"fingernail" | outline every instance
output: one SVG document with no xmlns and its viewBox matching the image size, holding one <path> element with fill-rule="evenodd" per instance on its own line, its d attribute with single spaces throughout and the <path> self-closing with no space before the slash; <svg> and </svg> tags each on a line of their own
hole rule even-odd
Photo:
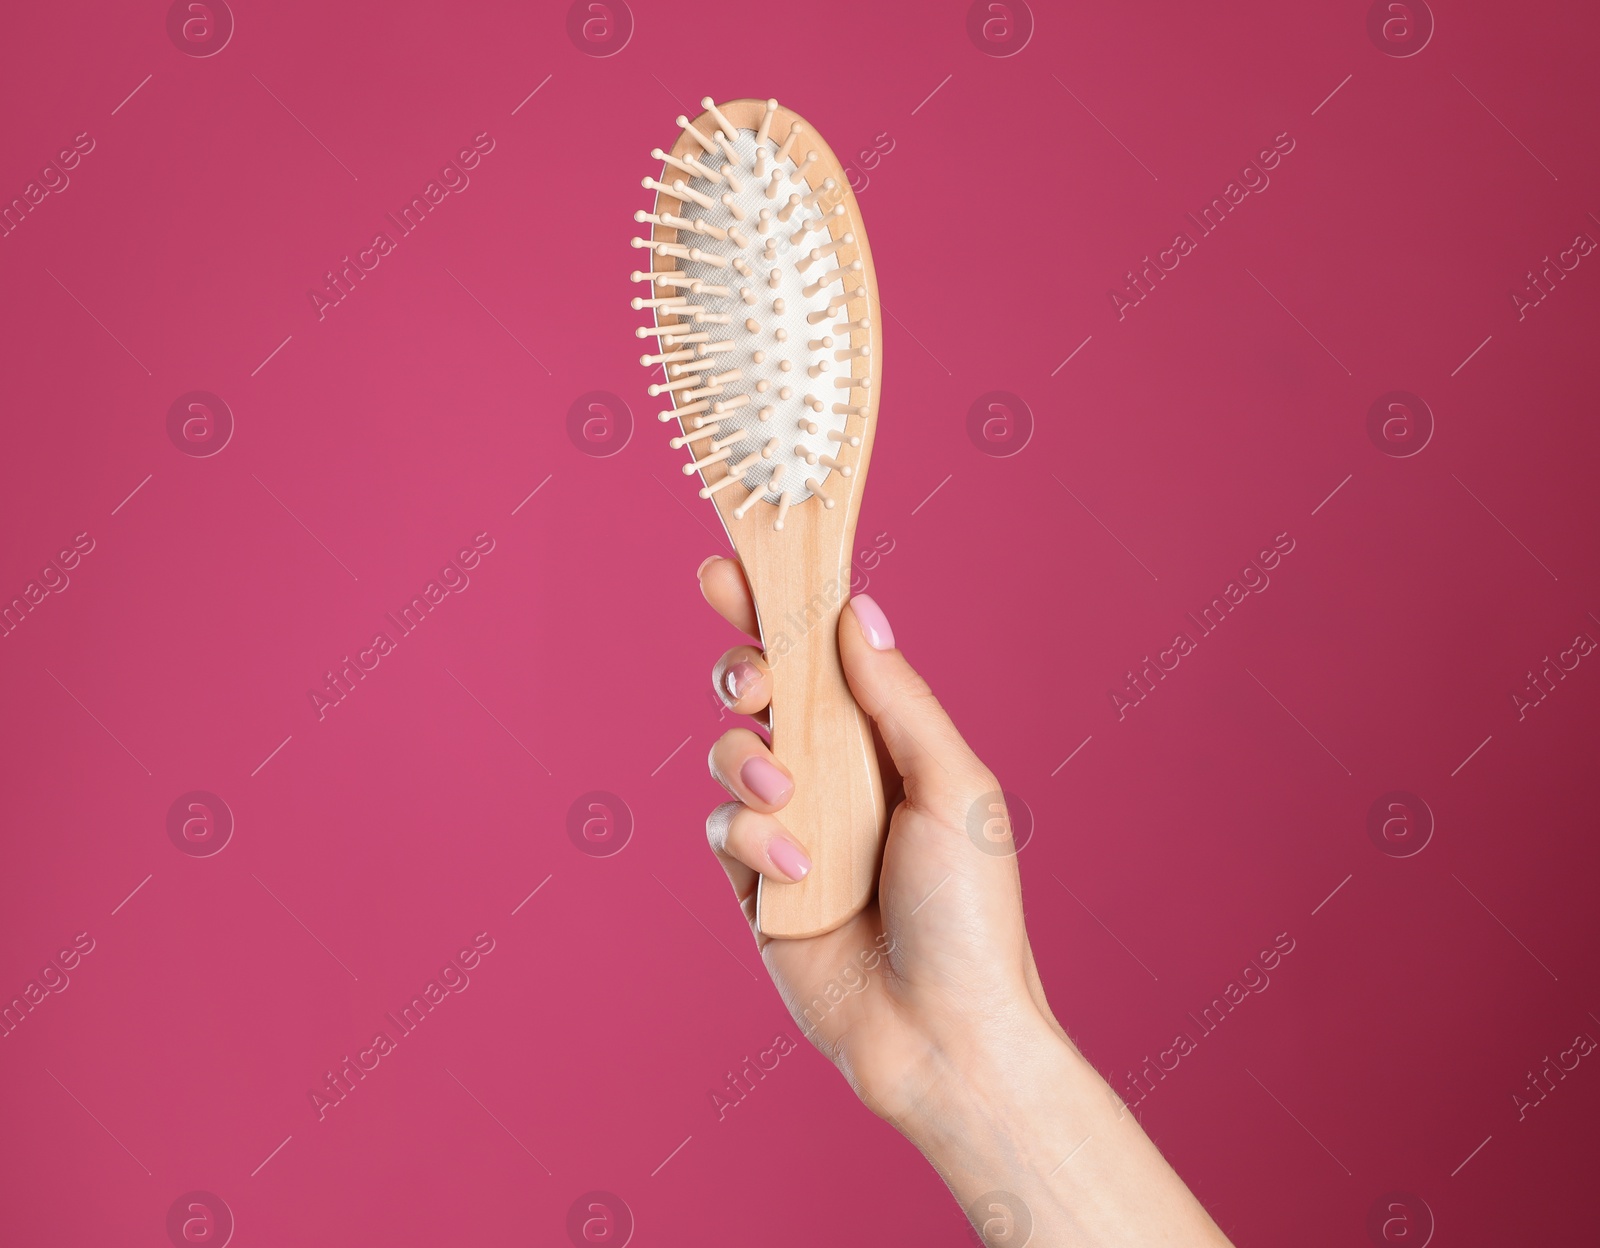
<svg viewBox="0 0 1600 1248">
<path fill-rule="evenodd" d="M 767 848 L 768 857 L 775 867 L 792 881 L 803 879 L 811 870 L 812 864 L 807 855 L 796 845 L 782 836 L 774 836 Z"/>
<path fill-rule="evenodd" d="M 759 756 L 751 756 L 741 768 L 740 776 L 743 783 L 758 799 L 770 805 L 777 806 L 787 799 L 793 790 L 793 782 L 770 762 Z"/>
<path fill-rule="evenodd" d="M 760 670 L 749 660 L 742 660 L 729 667 L 724 676 L 724 686 L 727 703 L 731 706 L 739 702 L 760 679 Z"/>
<path fill-rule="evenodd" d="M 696 575 L 698 579 L 703 572 L 706 566 L 721 556 L 715 554 L 704 559 L 697 567 Z"/>
<path fill-rule="evenodd" d="M 896 646 L 893 631 L 883 611 L 869 595 L 859 594 L 851 598 L 850 605 L 870 645 L 879 650 L 889 649 Z"/>
</svg>

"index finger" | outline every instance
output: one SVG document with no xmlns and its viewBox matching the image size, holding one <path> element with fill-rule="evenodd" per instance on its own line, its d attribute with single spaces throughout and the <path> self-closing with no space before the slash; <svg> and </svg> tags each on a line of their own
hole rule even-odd
<svg viewBox="0 0 1600 1248">
<path fill-rule="evenodd" d="M 736 559 L 713 555 L 703 562 L 698 571 L 698 577 L 703 595 L 709 604 L 731 624 L 751 636 L 759 637 L 759 628 L 752 596 L 740 562 Z"/>
</svg>

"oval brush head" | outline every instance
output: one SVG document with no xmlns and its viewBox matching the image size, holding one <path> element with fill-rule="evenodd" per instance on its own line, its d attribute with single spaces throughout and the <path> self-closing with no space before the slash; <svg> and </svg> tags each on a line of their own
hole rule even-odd
<svg viewBox="0 0 1600 1248">
<path fill-rule="evenodd" d="M 799 120 L 780 116 L 776 101 L 766 101 L 754 126 L 741 128 L 707 98 L 708 113 L 696 123 L 678 117 L 683 133 L 672 153 L 654 150 L 665 172 L 642 183 L 657 191 L 656 212 L 636 212 L 635 221 L 653 225 L 651 238 L 635 238 L 632 245 L 655 252 L 651 273 L 635 272 L 634 281 L 654 281 L 653 298 L 633 300 L 634 308 L 653 307 L 657 324 L 636 331 L 640 338 L 656 338 L 657 350 L 640 358 L 666 375 L 648 388 L 651 396 L 670 394 L 673 405 L 660 419 L 683 421 L 683 432 L 671 444 L 694 452 L 684 473 L 702 472 L 704 498 L 740 483 L 734 514 L 740 520 L 762 500 L 778 509 L 768 521 L 781 530 L 791 508 L 821 496 L 821 507 L 837 506 L 837 492 L 826 487 L 831 474 L 849 478 L 869 407 L 873 342 L 865 253 L 844 202 L 846 182 L 836 162 Z M 775 120 L 783 126 L 783 142 L 772 137 Z M 729 104 L 735 115 L 756 101 Z"/>
<path fill-rule="evenodd" d="M 653 150 L 663 172 L 642 182 L 657 193 L 652 210 L 634 213 L 651 230 L 631 244 L 653 253 L 650 266 L 631 275 L 651 288 L 631 306 L 652 311 L 654 323 L 635 332 L 653 345 L 640 361 L 656 373 L 648 393 L 671 398 L 659 417 L 680 426 L 670 445 L 690 451 L 684 474 L 701 473 L 701 497 L 713 500 L 746 570 L 773 679 L 772 749 L 796 777 L 795 794 L 779 818 L 813 858 L 813 872 L 797 885 L 761 883 L 757 923 L 766 935 L 799 937 L 831 930 L 863 908 L 871 898 L 884 834 L 884 802 L 868 720 L 849 694 L 837 656 L 836 627 L 850 585 L 851 547 L 873 436 L 882 363 L 873 269 L 860 213 L 839 161 L 812 128 L 773 100 L 739 100 L 719 107 L 708 97 L 700 118 L 677 117 L 681 132 L 671 151 Z"/>
</svg>

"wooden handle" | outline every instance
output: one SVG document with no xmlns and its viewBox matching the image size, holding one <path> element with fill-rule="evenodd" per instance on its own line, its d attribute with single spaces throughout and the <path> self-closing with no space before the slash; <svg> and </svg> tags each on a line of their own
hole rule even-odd
<svg viewBox="0 0 1600 1248">
<path fill-rule="evenodd" d="M 791 885 L 760 879 L 757 907 L 757 930 L 771 937 L 802 938 L 830 932 L 861 911 L 873 896 L 886 832 L 886 805 L 869 718 L 854 700 L 843 674 L 837 642 L 838 621 L 849 591 L 849 561 L 823 585 L 809 585 L 809 597 L 784 593 L 781 578 L 764 587 L 758 570 L 752 578 L 772 680 L 771 730 L 773 754 L 794 774 L 795 795 L 777 817 L 809 854 L 814 868 L 803 881 Z"/>
</svg>

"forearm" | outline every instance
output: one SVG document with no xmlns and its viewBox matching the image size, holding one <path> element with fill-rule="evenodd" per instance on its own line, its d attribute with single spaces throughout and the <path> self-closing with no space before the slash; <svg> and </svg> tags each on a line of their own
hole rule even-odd
<svg viewBox="0 0 1600 1248">
<path fill-rule="evenodd" d="M 1022 1230 L 1031 1222 L 1028 1243 L 1041 1246 L 1224 1245 L 1228 1242 L 1107 1085 L 1086 1061 L 1041 1019 L 1039 1025 L 986 1050 L 977 1044 L 965 1058 L 976 1067 L 940 1081 L 939 1090 L 899 1125 L 938 1170 L 989 1245 L 1022 1244 Z"/>
</svg>

